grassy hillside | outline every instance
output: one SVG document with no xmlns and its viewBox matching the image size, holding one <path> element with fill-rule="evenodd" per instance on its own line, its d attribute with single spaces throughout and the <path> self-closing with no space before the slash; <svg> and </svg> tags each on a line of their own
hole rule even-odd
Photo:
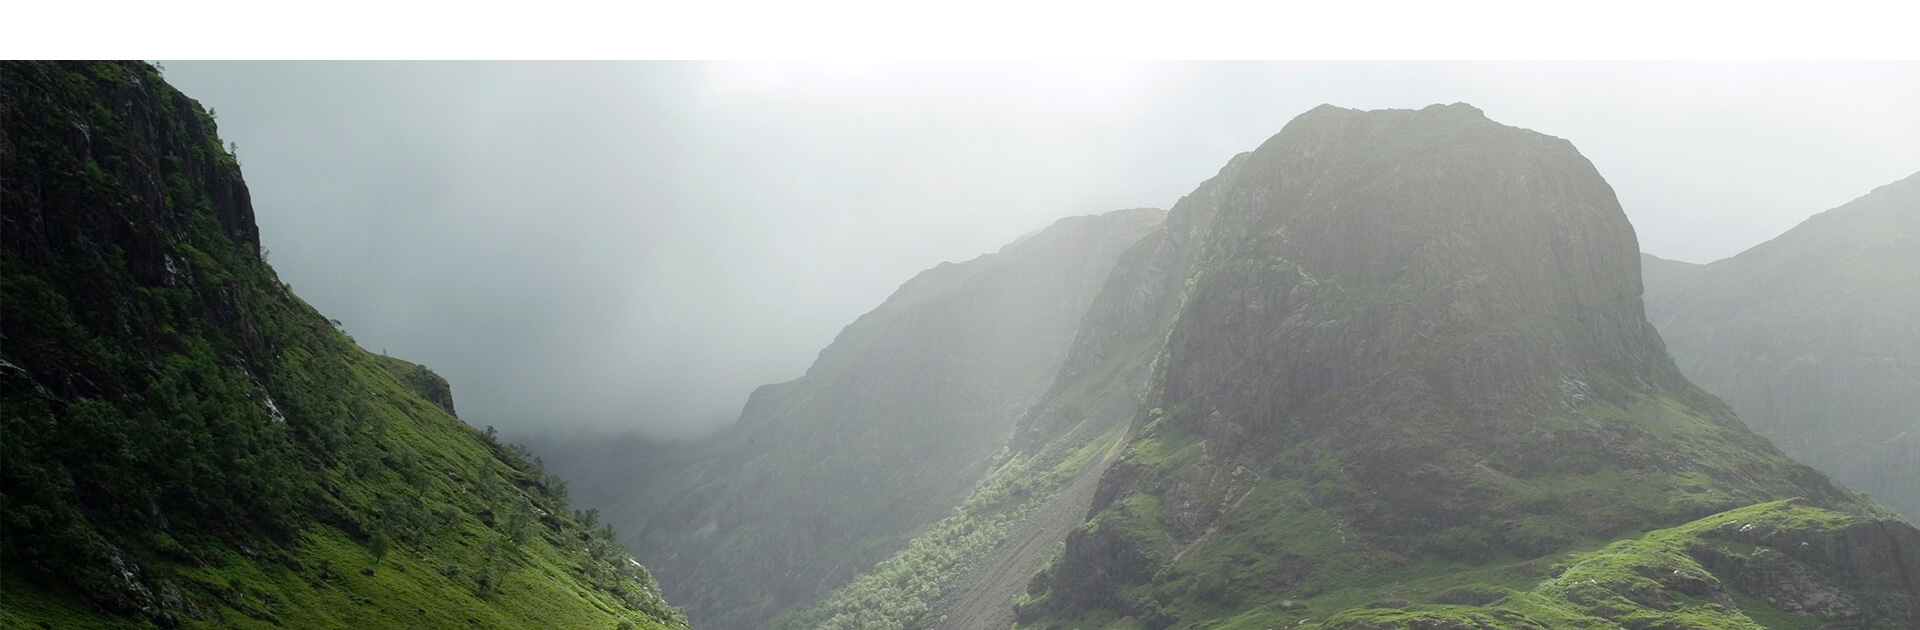
<svg viewBox="0 0 1920 630">
<path fill-rule="evenodd" d="M 1080 442 L 1061 441 L 1049 448 L 1011 454 L 1000 467 L 989 474 L 972 494 L 946 518 L 932 524 L 899 551 L 862 574 L 805 607 L 775 618 L 768 626 L 778 630 L 876 630 L 937 627 L 943 622 L 941 606 L 958 615 L 961 603 L 952 600 L 969 577 L 993 559 L 995 550 L 1009 545 L 1009 532 L 1035 511 L 1049 508 L 1065 486 L 1085 478 L 1086 482 L 1096 481 L 1105 464 L 1124 443 L 1124 426 L 1113 426 L 1106 434 Z M 1076 522 L 1086 506 L 1071 503 L 1060 507 L 1073 510 L 1067 522 Z"/>
<path fill-rule="evenodd" d="M 1782 500 L 1719 513 L 1680 526 L 1631 535 L 1608 542 L 1587 541 L 1562 551 L 1534 558 L 1505 557 L 1474 564 L 1436 560 L 1396 563 L 1362 555 L 1351 557 L 1349 565 L 1304 575 L 1300 587 L 1273 597 L 1242 601 L 1251 578 L 1238 583 L 1196 584 L 1169 598 L 1162 610 L 1128 615 L 1105 609 L 1070 622 L 1032 618 L 1026 627 L 1139 629 L 1165 627 L 1252 630 L 1282 627 L 1329 630 L 1664 628 L 1710 630 L 1791 630 L 1817 628 L 1910 629 L 1920 625 L 1920 587 L 1888 557 L 1920 549 L 1920 533 L 1898 522 L 1838 514 L 1795 500 Z M 1340 533 L 1325 522 L 1305 517 L 1275 522 L 1266 544 L 1291 550 L 1340 548 Z M 1210 611 L 1203 622 L 1168 618 L 1164 610 Z"/>
<path fill-rule="evenodd" d="M 590 515 L 572 513 L 564 484 L 518 447 L 503 445 L 453 417 L 450 387 L 426 368 L 366 352 L 277 279 L 261 250 L 237 160 L 215 135 L 213 115 L 169 86 L 146 63 L 0 63 L 0 93 L 4 279 L 0 363 L 0 627 L 663 628 L 685 625 L 650 577 Z"/>
</svg>

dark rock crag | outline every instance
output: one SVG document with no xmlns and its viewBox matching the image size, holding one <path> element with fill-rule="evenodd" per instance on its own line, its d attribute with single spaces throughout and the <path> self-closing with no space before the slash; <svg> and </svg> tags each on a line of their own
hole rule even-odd
<svg viewBox="0 0 1920 630">
<path fill-rule="evenodd" d="M 1575 542 L 1674 525 L 1749 504 L 1795 496 L 1825 508 L 1876 515 L 1886 510 L 1786 457 L 1679 373 L 1643 312 L 1637 240 L 1610 187 L 1568 141 L 1489 121 L 1479 109 L 1459 104 L 1414 110 L 1356 111 L 1324 106 L 1303 114 L 1255 151 L 1241 155 L 1173 208 L 1162 227 L 1120 258 L 1067 366 L 1091 365 L 1108 352 L 1095 339 L 1136 338 L 1156 347 L 1128 452 L 1108 470 L 1086 525 L 1067 536 L 1064 556 L 1036 578 L 1019 616 L 1043 627 L 1101 610 L 1155 628 L 1196 621 L 1278 598 L 1307 599 L 1338 587 L 1337 571 L 1388 573 L 1423 562 L 1482 563 L 1497 557 L 1543 557 Z M 1021 429 L 1045 434 L 1046 419 L 1030 416 Z"/>
</svg>

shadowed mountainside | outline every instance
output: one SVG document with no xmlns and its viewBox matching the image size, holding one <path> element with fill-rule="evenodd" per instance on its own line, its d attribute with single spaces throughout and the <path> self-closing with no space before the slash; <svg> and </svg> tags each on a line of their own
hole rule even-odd
<svg viewBox="0 0 1920 630">
<path fill-rule="evenodd" d="M 235 156 L 219 143 L 211 113 L 164 82 L 155 68 L 139 62 L 0 62 L 0 250 L 5 269 L 0 340 L 0 625 L 7 628 L 164 627 L 418 628 L 425 627 L 551 628 L 684 627 L 684 619 L 659 598 L 657 585 L 617 542 L 614 531 L 572 518 L 564 485 L 521 450 L 454 418 L 450 386 L 427 368 L 367 352 L 279 281 L 260 249 L 253 208 Z"/>
</svg>

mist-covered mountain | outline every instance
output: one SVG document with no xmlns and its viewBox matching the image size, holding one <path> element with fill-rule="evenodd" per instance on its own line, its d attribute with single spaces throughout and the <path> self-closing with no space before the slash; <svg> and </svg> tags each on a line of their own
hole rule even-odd
<svg viewBox="0 0 1920 630">
<path fill-rule="evenodd" d="M 1702 266 L 1645 256 L 1648 319 L 1659 329 L 1683 373 L 1733 407 L 1747 424 L 1791 455 L 1888 504 L 1911 520 L 1920 518 L 1920 178 L 1918 174 L 1881 187 L 1856 200 L 1814 216 L 1780 236 L 1733 257 Z"/>
<path fill-rule="evenodd" d="M 1257 150 L 1239 157 L 1171 210 L 1162 231 L 1127 253 L 1097 302 L 1131 306 L 1113 310 L 1109 330 L 1164 330 L 1125 448 L 1101 479 L 1085 522 L 1071 531 L 1017 605 L 1020 622 L 1032 627 L 1388 628 L 1745 627 L 1779 618 L 1902 627 L 1920 611 L 1919 558 L 1901 555 L 1920 535 L 1885 509 L 1785 456 L 1679 373 L 1643 313 L 1637 240 L 1611 189 L 1588 161 L 1564 140 L 1494 123 L 1469 105 L 1364 112 L 1324 106 L 1302 115 Z M 1835 559 L 1894 554 L 1871 564 Z"/>
<path fill-rule="evenodd" d="M 155 68 L 138 62 L 0 62 L 0 246 L 4 272 L 0 335 L 0 628 L 286 627 L 299 628 L 684 628 L 684 618 L 660 599 L 656 582 L 620 546 L 612 529 L 574 518 L 564 485 L 521 448 L 501 443 L 455 418 L 450 385 L 425 367 L 367 352 L 279 281 L 261 249 L 248 190 L 235 157 L 218 139 L 212 113 L 165 83 Z"/>
<path fill-rule="evenodd" d="M 1128 428 L 1179 302 L 1184 264 L 1173 252 L 1190 241 L 1191 224 L 1181 221 L 1162 221 L 1118 257 L 1098 294 L 1091 301 L 1049 386 L 1021 413 L 1011 433 L 1002 437 L 1006 456 L 949 515 L 925 526 L 909 545 L 829 594 L 773 620 L 771 627 L 780 630 L 851 630 L 869 628 L 1004 628 L 1013 622 L 1011 603 L 1066 533 L 1083 521 L 1102 476 L 1127 438 Z"/>
<path fill-rule="evenodd" d="M 0 627 L 681 627 L 688 616 L 701 628 L 800 630 L 1075 628 L 1129 629 L 1920 628 L 1920 533 L 1877 502 L 1790 458 L 1736 417 L 1737 405 L 1759 405 L 1757 426 L 1789 448 L 1898 501 L 1913 470 L 1912 371 L 1915 177 L 1885 188 L 1731 260 L 1700 267 L 1645 258 L 1611 188 L 1568 141 L 1495 123 L 1467 104 L 1366 112 L 1323 106 L 1302 115 L 1174 205 L 1065 219 L 985 257 L 926 270 L 843 331 L 801 378 L 756 390 L 735 425 L 709 439 L 550 438 L 535 445 L 554 465 L 457 420 L 451 386 L 425 367 L 367 352 L 283 285 L 265 260 L 237 159 L 218 140 L 212 116 L 142 63 L 0 63 L 0 263 Z M 601 507 L 663 581 L 633 561 L 598 511 L 572 511 L 571 498 Z M 1735 408 L 1692 384 L 1681 367 L 1719 383 Z M 1647 316 L 1650 309 L 1673 342 L 1678 366 Z"/>
<path fill-rule="evenodd" d="M 607 515 L 632 533 L 635 552 L 659 572 L 667 593 L 702 628 L 758 628 L 780 611 L 821 596 L 896 551 L 917 531 L 949 514 L 986 475 L 1006 462 L 1005 444 L 1014 422 L 1051 382 L 1087 309 L 1119 254 L 1160 222 L 1163 210 L 1137 209 L 1063 219 L 994 253 L 961 263 L 944 263 L 909 280 L 879 307 L 846 327 L 800 379 L 757 389 L 734 426 L 706 442 L 663 446 L 632 438 L 611 449 L 601 440 L 537 442 L 535 448 L 569 464 L 565 474 L 580 481 L 583 502 L 607 507 Z"/>
<path fill-rule="evenodd" d="M 1635 237 L 1604 179 L 1566 141 L 1493 123 L 1468 105 L 1409 111 L 1313 110 L 1181 200 L 1161 225 L 1121 256 L 1089 311 L 1054 382 L 1017 423 L 1006 464 L 987 476 L 961 507 L 850 583 L 773 623 L 780 630 L 1071 628 L 1907 628 L 1920 611 L 1919 533 L 1878 504 L 1789 459 L 1679 374 L 1643 314 Z"/>
</svg>

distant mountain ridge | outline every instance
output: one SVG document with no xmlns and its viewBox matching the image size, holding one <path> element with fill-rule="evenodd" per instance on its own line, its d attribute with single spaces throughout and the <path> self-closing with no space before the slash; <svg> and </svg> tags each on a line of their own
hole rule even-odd
<svg viewBox="0 0 1920 630">
<path fill-rule="evenodd" d="M 902 547 L 914 531 L 946 516 L 986 474 L 1007 462 L 1003 447 L 1015 421 L 1049 382 L 1116 257 L 1161 221 L 1164 211 L 1144 208 L 1062 219 L 993 253 L 960 263 L 942 263 L 911 278 L 878 307 L 845 328 L 800 379 L 756 389 L 735 425 L 708 441 L 661 445 L 633 437 L 618 447 L 557 440 L 534 444 L 582 488 L 582 501 L 601 506 L 629 532 L 635 552 L 660 574 L 669 599 L 686 606 L 693 621 L 704 628 L 759 628 L 774 616 L 831 591 Z"/>
<path fill-rule="evenodd" d="M 1920 173 L 1812 217 L 1778 237 L 1732 257 L 1702 266 L 1645 256 L 1648 318 L 1664 336 L 1681 370 L 1701 386 L 1726 400 L 1748 424 L 1792 455 L 1877 498 L 1913 520 L 1920 519 Z"/>
</svg>

